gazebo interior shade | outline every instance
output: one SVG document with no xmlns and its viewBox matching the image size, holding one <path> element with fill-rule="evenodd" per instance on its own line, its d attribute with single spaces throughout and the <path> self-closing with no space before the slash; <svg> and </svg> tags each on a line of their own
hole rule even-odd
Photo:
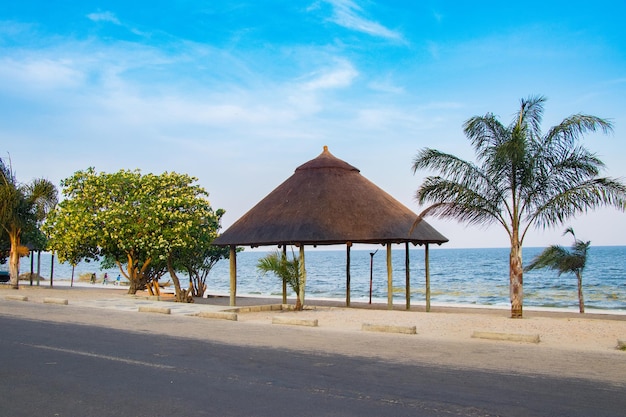
<svg viewBox="0 0 626 417">
<path fill-rule="evenodd" d="M 414 244 L 443 243 L 449 241 L 425 221 L 421 220 L 415 225 L 417 215 L 387 193 L 361 175 L 358 169 L 332 155 L 325 146 L 323 152 L 316 158 L 298 167 L 292 175 L 238 220 L 213 242 L 217 245 L 260 246 L 288 244 L 317 245 L 327 245 L 351 243 L 395 243 L 410 242 Z"/>
</svg>

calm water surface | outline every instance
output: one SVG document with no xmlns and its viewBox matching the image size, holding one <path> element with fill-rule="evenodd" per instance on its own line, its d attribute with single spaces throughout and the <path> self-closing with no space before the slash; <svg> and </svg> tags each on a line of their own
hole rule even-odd
<svg viewBox="0 0 626 417">
<path fill-rule="evenodd" d="M 508 248 L 480 249 L 456 249 L 430 248 L 431 305 L 509 306 Z M 583 289 L 587 309 L 626 311 L 626 246 L 592 247 L 589 252 L 587 266 L 583 275 Z M 346 278 L 346 250 L 337 246 L 337 250 L 309 250 L 305 255 L 307 275 L 307 297 L 318 298 L 345 299 Z M 577 309 L 576 277 L 572 274 L 564 274 L 559 277 L 555 271 L 545 269 L 524 273 L 524 306 L 566 308 Z M 237 254 L 238 276 L 238 295 L 280 296 L 282 283 L 272 275 L 262 276 L 256 269 L 257 260 L 268 252 L 245 251 Z M 369 300 L 370 278 L 370 250 L 351 249 L 351 301 L 365 301 Z M 417 305 L 424 303 L 425 293 L 424 250 L 420 247 L 410 249 L 411 301 Z M 386 303 L 387 293 L 386 249 L 382 247 L 373 257 L 372 280 L 372 298 Z M 394 302 L 400 304 L 404 303 L 405 291 L 405 272 L 404 245 L 399 245 L 392 250 Z M 216 265 L 207 278 L 208 294 L 229 294 L 229 261 L 223 260 Z M 77 264 L 75 275 L 96 272 L 100 280 L 105 271 L 100 270 L 98 262 Z M 54 279 L 69 279 L 71 275 L 71 266 L 55 262 Z M 42 254 L 41 266 L 42 276 L 50 278 L 50 254 Z M 524 248 L 524 264 L 529 263 L 543 248 Z M 30 259 L 24 258 L 21 264 L 21 272 L 30 270 Z M 114 269 L 106 271 L 112 280 L 120 271 Z M 167 275 L 161 280 L 168 281 Z"/>
</svg>

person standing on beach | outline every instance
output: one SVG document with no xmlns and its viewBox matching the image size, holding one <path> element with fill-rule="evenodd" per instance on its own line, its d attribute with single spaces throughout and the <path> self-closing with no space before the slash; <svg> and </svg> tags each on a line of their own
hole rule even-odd
<svg viewBox="0 0 626 417">
<path fill-rule="evenodd" d="M 105 272 L 103 279 L 103 284 L 106 285 L 107 283 L 108 278 L 108 274 L 106 273 Z"/>
<path fill-rule="evenodd" d="M 116 277 L 115 285 L 119 285 L 118 286 L 120 285 L 121 277 L 118 273 L 117 279 Z"/>
<path fill-rule="evenodd" d="M 96 275 L 97 274 L 93 273 L 91 275 L 91 284 L 95 284 L 96 280 Z"/>
</svg>

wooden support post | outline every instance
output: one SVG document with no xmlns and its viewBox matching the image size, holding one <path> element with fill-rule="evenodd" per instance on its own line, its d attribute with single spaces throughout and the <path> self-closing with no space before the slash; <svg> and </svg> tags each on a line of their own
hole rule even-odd
<svg viewBox="0 0 626 417">
<path fill-rule="evenodd" d="M 300 300 L 303 307 L 305 304 L 305 293 L 306 279 L 305 256 L 304 249 L 304 245 L 300 244 L 299 246 L 300 268 L 301 283 L 300 284 Z"/>
<path fill-rule="evenodd" d="M 426 293 L 426 312 L 430 312 L 430 302 L 431 294 L 430 283 L 429 260 L 429 245 L 427 242 L 425 245 L 425 271 Z"/>
<path fill-rule="evenodd" d="M 351 286 L 350 263 L 351 262 L 350 253 L 352 243 L 351 242 L 347 242 L 346 247 L 346 257 L 347 255 L 346 264 L 346 306 L 350 308 L 350 300 Z"/>
<path fill-rule="evenodd" d="M 388 301 L 388 309 L 393 309 L 393 279 L 392 262 L 392 258 L 391 243 L 387 243 L 387 271 L 388 291 L 387 295 Z"/>
<path fill-rule="evenodd" d="M 53 251 L 51 257 L 51 264 L 50 281 L 50 286 L 52 289 L 53 285 L 54 269 L 54 259 L 55 255 Z"/>
<path fill-rule="evenodd" d="M 236 306 L 236 298 L 237 276 L 236 249 L 236 245 L 231 245 L 230 248 L 229 260 L 230 262 L 230 306 Z"/>
<path fill-rule="evenodd" d="M 411 306 L 411 299 L 410 276 L 410 271 L 409 248 L 409 242 L 405 242 L 405 266 L 406 286 L 405 293 L 406 299 L 406 310 L 410 310 Z"/>
<path fill-rule="evenodd" d="M 287 282 L 284 280 L 283 279 L 282 286 L 282 304 L 287 304 Z M 287 258 L 287 252 L 286 245 L 283 245 L 282 249 L 283 257 Z"/>
</svg>

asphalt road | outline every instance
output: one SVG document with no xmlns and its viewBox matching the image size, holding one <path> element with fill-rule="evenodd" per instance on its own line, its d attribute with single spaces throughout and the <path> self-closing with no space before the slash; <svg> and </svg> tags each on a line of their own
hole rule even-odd
<svg viewBox="0 0 626 417">
<path fill-rule="evenodd" d="M 107 328 L 74 323 L 62 323 L 5 316 L 0 318 L 0 416 L 123 416 L 508 416 L 623 416 L 626 409 L 625 386 L 580 379 L 457 369 L 444 366 L 410 364 L 400 361 L 227 344 L 211 341 L 210 336 L 200 339 Z"/>
</svg>

